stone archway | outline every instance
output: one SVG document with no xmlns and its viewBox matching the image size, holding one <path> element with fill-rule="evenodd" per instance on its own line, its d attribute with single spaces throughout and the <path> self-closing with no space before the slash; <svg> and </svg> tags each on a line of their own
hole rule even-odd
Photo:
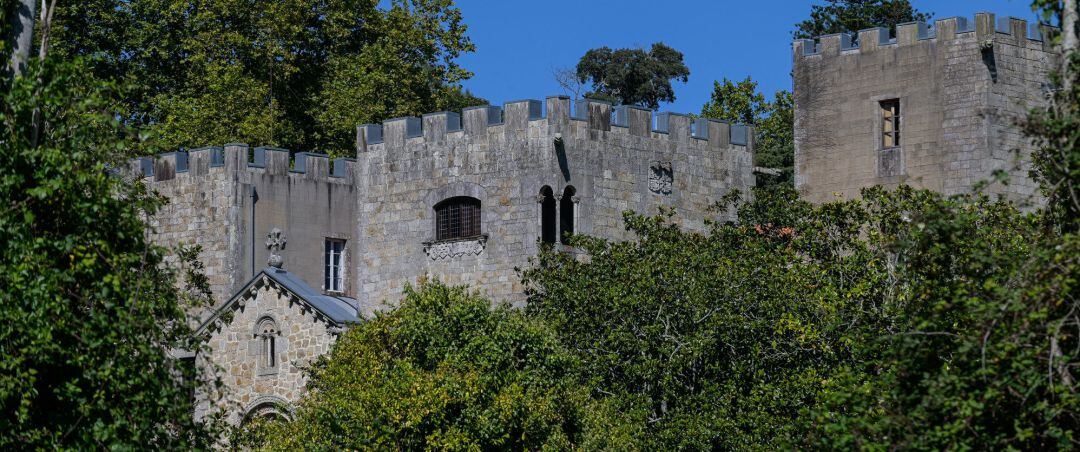
<svg viewBox="0 0 1080 452">
<path fill-rule="evenodd" d="M 277 420 L 287 421 L 291 420 L 292 414 L 291 404 L 282 398 L 275 396 L 260 396 L 246 406 L 243 412 L 244 415 L 240 423 L 241 427 L 256 419 Z"/>
</svg>

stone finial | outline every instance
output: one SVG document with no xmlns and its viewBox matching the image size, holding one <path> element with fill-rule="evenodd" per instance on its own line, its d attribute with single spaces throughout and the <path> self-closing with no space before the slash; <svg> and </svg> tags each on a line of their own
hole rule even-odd
<svg viewBox="0 0 1080 452">
<path fill-rule="evenodd" d="M 276 252 L 284 249 L 287 241 L 284 232 L 278 228 L 274 227 L 268 234 L 266 244 L 271 253 L 268 259 L 268 265 L 275 268 L 281 268 L 283 264 L 283 257 Z"/>
</svg>

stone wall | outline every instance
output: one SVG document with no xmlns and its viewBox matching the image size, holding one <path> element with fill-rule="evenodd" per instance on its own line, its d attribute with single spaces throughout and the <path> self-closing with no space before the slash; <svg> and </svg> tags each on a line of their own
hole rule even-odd
<svg viewBox="0 0 1080 452">
<path fill-rule="evenodd" d="M 231 144 L 221 148 L 207 148 L 167 154 L 135 162 L 153 170 L 140 168 L 149 187 L 164 196 L 168 202 L 159 213 L 150 219 L 154 243 L 168 247 L 197 244 L 203 247 L 200 257 L 206 268 L 215 300 L 219 302 L 227 299 L 267 263 L 269 252 L 265 242 L 268 233 L 276 228 L 284 232 L 287 243 L 281 252 L 287 265 L 313 287 L 322 288 L 324 279 L 324 241 L 328 238 L 346 240 L 346 269 L 355 268 L 351 264 L 356 248 L 355 186 L 352 177 L 355 167 L 353 159 L 335 159 L 333 167 L 326 156 L 304 153 L 293 156 L 286 150 L 271 148 L 251 148 L 242 144 Z M 356 297 L 355 274 L 347 274 L 343 296 Z"/>
<path fill-rule="evenodd" d="M 714 204 L 734 188 L 745 192 L 754 185 L 749 128 L 700 119 L 692 125 L 689 117 L 660 113 L 655 128 L 649 111 L 622 106 L 614 116 L 611 105 L 595 101 L 578 103 L 577 114 L 571 115 L 569 98 L 547 98 L 545 117 L 540 101 L 510 102 L 502 109 L 491 107 L 465 109 L 463 119 L 453 112 L 387 121 L 381 126 L 361 126 L 358 141 L 358 204 L 360 247 L 357 260 L 361 303 L 371 306 L 400 298 L 402 287 L 423 275 L 435 276 L 450 284 L 469 284 L 496 300 L 521 301 L 524 292 L 514 268 L 525 267 L 538 250 L 541 224 L 540 191 L 546 185 L 558 196 L 569 186 L 574 187 L 574 232 L 615 239 L 629 238 L 622 221 L 622 211 L 630 210 L 655 215 L 660 207 L 671 207 L 686 228 L 702 230 Z M 481 200 L 482 232 L 487 239 L 443 244 L 435 243 L 434 204 L 454 196 L 468 196 Z"/>
<path fill-rule="evenodd" d="M 1043 203 L 1027 173 L 1032 145 L 1020 132 L 1015 122 L 1044 101 L 1042 90 L 1054 57 L 1042 41 L 1042 30 L 1017 19 L 1003 18 L 998 22 L 992 14 L 978 14 L 973 22 L 960 17 L 938 20 L 932 28 L 924 23 L 901 24 L 892 40 L 887 29 L 861 30 L 856 43 L 848 35 L 833 35 L 794 43 L 796 186 L 808 200 L 819 202 L 839 197 L 857 197 L 861 188 L 878 184 L 893 188 L 902 183 L 952 194 L 971 192 L 981 181 L 992 182 L 995 169 L 1009 172 L 1010 184 L 991 183 L 985 190 L 1027 205 Z M 899 98 L 902 107 L 901 147 L 882 151 L 879 101 Z"/>
<path fill-rule="evenodd" d="M 217 323 L 217 327 L 208 329 L 208 352 L 199 356 L 198 364 L 222 377 L 223 393 L 214 395 L 200 394 L 197 405 L 198 415 L 224 410 L 233 424 L 239 424 L 248 413 L 262 414 L 268 410 L 278 410 L 274 405 L 295 403 L 305 391 L 306 377 L 304 370 L 318 357 L 329 351 L 338 336 L 331 332 L 330 324 L 271 279 L 264 276 L 241 299 L 231 311 L 231 319 Z M 262 331 L 257 329 L 263 319 L 270 319 L 276 324 L 277 332 L 274 338 L 275 366 L 267 367 Z"/>
<path fill-rule="evenodd" d="M 216 300 L 224 301 L 264 265 L 269 254 L 265 237 L 275 228 L 283 232 L 287 243 L 280 252 L 287 268 L 313 287 L 324 289 L 324 241 L 329 238 L 346 240 L 346 288 L 340 295 L 358 298 L 369 312 L 399 298 L 404 286 L 427 274 L 451 284 L 469 284 L 496 300 L 522 301 L 524 292 L 516 271 L 537 253 L 541 226 L 541 188 L 549 186 L 558 198 L 572 186 L 574 232 L 619 240 L 631 238 L 623 226 L 622 213 L 627 210 L 656 215 L 661 207 L 671 208 L 685 228 L 703 230 L 707 219 L 716 217 L 713 206 L 734 188 L 746 193 L 755 184 L 752 172 L 752 130 L 748 127 L 668 113 L 653 114 L 647 110 L 587 100 L 574 104 L 566 97 L 551 97 L 546 102 L 526 101 L 466 109 L 462 115 L 447 112 L 359 127 L 357 159 L 329 159 L 321 155 L 237 144 L 168 154 L 135 162 L 151 187 L 169 199 L 169 205 L 152 220 L 155 241 L 161 245 L 200 244 Z M 435 243 L 433 205 L 453 196 L 469 196 L 482 201 L 482 239 Z"/>
<path fill-rule="evenodd" d="M 236 158 L 226 162 L 219 148 L 204 148 L 185 153 L 172 153 L 136 162 L 146 167 L 139 170 L 148 186 L 166 198 L 167 202 L 157 214 L 149 219 L 152 242 L 171 248 L 183 245 L 198 245 L 203 248 L 199 257 L 205 268 L 215 300 L 220 301 L 230 297 L 238 284 L 242 284 L 250 275 L 245 276 L 239 264 L 239 254 L 243 232 L 240 215 L 242 196 L 236 176 L 238 165 Z"/>
</svg>

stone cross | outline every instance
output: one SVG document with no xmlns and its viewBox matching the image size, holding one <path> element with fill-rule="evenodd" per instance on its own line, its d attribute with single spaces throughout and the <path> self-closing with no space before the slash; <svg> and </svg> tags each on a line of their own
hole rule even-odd
<svg viewBox="0 0 1080 452">
<path fill-rule="evenodd" d="M 284 249 L 287 241 L 284 232 L 278 228 L 274 227 L 268 234 L 266 244 L 267 248 L 270 249 L 270 255 L 268 259 L 268 265 L 277 268 L 281 268 L 283 264 L 283 257 L 276 252 Z"/>
</svg>

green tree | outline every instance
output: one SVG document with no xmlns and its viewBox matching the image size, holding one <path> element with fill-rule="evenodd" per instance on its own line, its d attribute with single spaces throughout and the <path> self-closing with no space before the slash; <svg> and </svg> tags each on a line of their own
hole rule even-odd
<svg viewBox="0 0 1080 452">
<path fill-rule="evenodd" d="M 234 141 L 325 151 L 344 156 L 354 152 L 355 126 L 397 116 L 416 115 L 441 109 L 454 109 L 485 102 L 464 92 L 458 83 L 472 75 L 455 63 L 458 56 L 475 48 L 466 36 L 460 12 L 449 0 L 395 0 L 383 9 L 376 0 L 307 1 L 241 3 L 218 0 L 187 1 L 173 0 L 98 0 L 63 5 L 57 13 L 56 47 L 59 56 L 92 56 L 92 72 L 100 77 L 122 78 L 136 86 L 124 100 L 128 123 L 147 125 L 158 136 L 161 147 L 190 147 Z"/>
<path fill-rule="evenodd" d="M 704 117 L 723 120 L 741 124 L 753 125 L 766 115 L 769 105 L 764 96 L 757 91 L 757 82 L 748 77 L 742 81 L 734 82 L 726 78 L 721 81 L 714 81 L 714 88 L 709 100 L 703 107 L 701 114 Z"/>
<path fill-rule="evenodd" d="M 169 355 L 175 349 L 197 350 L 184 311 L 207 301 L 207 285 L 193 259 L 198 250 L 180 250 L 188 271 L 165 266 L 165 251 L 148 243 L 145 220 L 161 203 L 140 184 L 131 184 L 113 170 L 124 166 L 136 134 L 120 125 L 111 109 L 119 98 L 117 86 L 90 79 L 79 64 L 31 61 L 26 76 L 13 79 L 0 104 L 0 271 L 0 403 L 0 447 L 7 449 L 59 449 L 206 448 L 214 441 L 215 430 L 193 419 L 190 395 L 203 378 Z"/>
<path fill-rule="evenodd" d="M 897 24 L 915 21 L 929 21 L 933 14 L 919 12 L 908 0 L 828 0 L 826 5 L 811 5 L 810 18 L 797 24 L 794 34 L 795 38 L 810 39 L 820 36 L 838 33 L 854 33 L 860 30 L 875 27 L 884 27 L 894 31 Z"/>
<path fill-rule="evenodd" d="M 752 202 L 739 207 L 740 224 L 717 224 L 706 234 L 686 232 L 664 217 L 625 216 L 638 240 L 618 243 L 578 236 L 573 244 L 588 260 L 546 251 L 524 275 L 530 289 L 528 312 L 554 327 L 580 363 L 578 380 L 591 391 L 590 416 L 612 426 L 602 438 L 644 449 L 790 448 L 1021 449 L 1068 448 L 1080 427 L 1074 376 L 1080 262 L 1075 235 L 1045 235 L 1040 214 L 1022 214 L 1011 204 L 982 197 L 945 198 L 939 194 L 902 187 L 892 193 L 879 188 L 864 190 L 862 199 L 811 206 L 797 200 L 789 188 L 758 189 Z M 601 443 L 590 428 L 585 444 Z"/>
<path fill-rule="evenodd" d="M 758 92 L 756 82 L 748 77 L 742 81 L 734 82 L 726 78 L 721 81 L 714 81 L 714 89 L 708 102 L 702 107 L 701 116 L 754 126 L 755 134 L 755 165 L 781 171 L 778 175 L 758 174 L 759 186 L 791 185 L 793 181 L 794 155 L 794 126 L 793 97 L 791 92 L 784 90 L 776 91 L 773 102 L 767 101 L 764 95 Z"/>
<path fill-rule="evenodd" d="M 884 265 L 858 241 L 859 227 L 867 214 L 853 201 L 815 208 L 797 199 L 792 189 L 758 190 L 753 202 L 739 208 L 742 224 L 715 224 L 707 234 L 686 232 L 664 216 L 650 218 L 627 213 L 623 218 L 638 240 L 614 243 L 591 237 L 574 237 L 574 247 L 590 258 L 582 260 L 559 252 L 544 252 L 524 275 L 530 292 L 528 312 L 552 325 L 581 363 L 579 380 L 600 404 L 621 415 L 609 419 L 622 441 L 644 450 L 772 448 L 782 447 L 785 438 L 800 438 L 807 426 L 799 422 L 800 409 L 814 402 L 824 379 L 840 364 L 858 362 L 857 333 L 880 326 L 877 316 L 886 286 Z"/>
<path fill-rule="evenodd" d="M 576 67 L 576 73 L 580 83 L 591 83 L 593 89 L 585 96 L 609 100 L 621 104 L 636 105 L 653 109 L 659 108 L 659 102 L 673 102 L 675 98 L 672 81 L 687 82 L 690 72 L 683 62 L 683 53 L 661 43 L 654 43 L 650 50 L 638 49 L 612 49 L 605 47 L 590 50 L 581 58 Z"/>
<path fill-rule="evenodd" d="M 1044 17 L 1062 24 L 1062 32 L 1054 38 L 1067 57 L 1061 59 L 1059 70 L 1053 75 L 1053 81 L 1060 89 L 1055 91 L 1050 105 L 1046 108 L 1034 110 L 1024 125 L 1027 132 L 1040 147 L 1032 156 L 1035 168 L 1033 173 L 1040 182 L 1048 201 L 1050 214 L 1057 218 L 1057 224 L 1069 232 L 1080 232 L 1080 150 L 1077 145 L 1080 140 L 1080 32 L 1079 7 L 1075 0 L 1062 2 L 1057 0 L 1036 0 L 1032 7 L 1042 12 Z"/>
<path fill-rule="evenodd" d="M 831 375 L 818 405 L 806 410 L 814 427 L 805 444 L 817 448 L 1016 450 L 1073 449 L 1080 426 L 1080 403 L 1070 372 L 1076 364 L 1076 305 L 1080 291 L 1080 250 L 1076 235 L 1040 234 L 1042 215 L 1022 215 L 1009 203 L 947 201 L 937 196 L 919 196 L 876 207 L 880 225 L 872 230 L 872 241 L 884 244 L 881 255 L 892 263 L 889 327 L 863 339 L 864 359 Z"/>
<path fill-rule="evenodd" d="M 239 439 L 247 444 L 273 450 L 318 449 L 476 450 L 567 449 L 577 442 L 582 420 L 580 403 L 583 399 L 565 377 L 574 364 L 551 328 L 506 305 L 493 308 L 490 301 L 468 293 L 462 288 L 422 282 L 417 291 L 407 287 L 404 299 L 398 309 L 356 326 L 341 337 L 331 352 L 313 367 L 308 397 L 300 403 L 291 422 L 258 425 Z"/>
</svg>

